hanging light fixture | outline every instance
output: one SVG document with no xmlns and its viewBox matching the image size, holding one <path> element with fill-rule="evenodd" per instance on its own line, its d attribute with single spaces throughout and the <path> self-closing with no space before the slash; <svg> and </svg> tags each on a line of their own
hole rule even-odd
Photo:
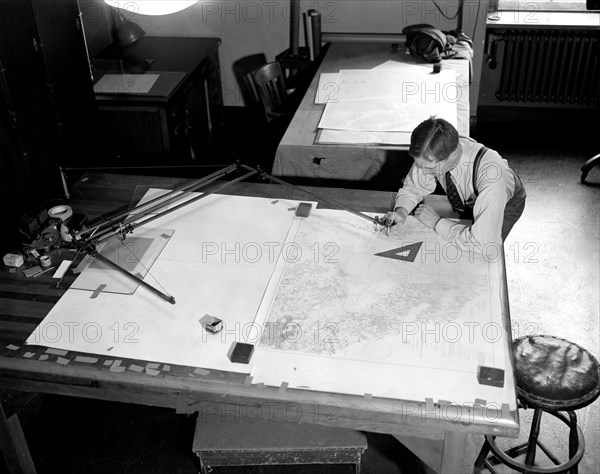
<svg viewBox="0 0 600 474">
<path fill-rule="evenodd" d="M 197 2 L 197 0 L 137 0 L 133 2 L 110 0 L 105 0 L 105 3 L 112 7 L 123 10 L 126 10 L 131 13 L 146 15 L 165 15 L 175 13 L 185 9 Z"/>
</svg>

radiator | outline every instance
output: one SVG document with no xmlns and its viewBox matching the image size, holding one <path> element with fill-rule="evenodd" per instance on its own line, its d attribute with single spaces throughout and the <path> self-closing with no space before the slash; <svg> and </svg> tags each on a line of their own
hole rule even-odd
<svg viewBox="0 0 600 474">
<path fill-rule="evenodd" d="M 488 37 L 488 66 L 494 70 L 497 66 L 500 70 L 495 97 L 500 102 L 597 105 L 600 101 L 600 32 L 593 30 L 584 31 L 568 30 L 505 30 L 507 31 L 490 33 Z"/>
</svg>

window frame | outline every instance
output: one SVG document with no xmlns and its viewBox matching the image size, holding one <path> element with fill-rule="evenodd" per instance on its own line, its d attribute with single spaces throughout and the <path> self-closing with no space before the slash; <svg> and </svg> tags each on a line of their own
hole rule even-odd
<svg viewBox="0 0 600 474">
<path fill-rule="evenodd" d="M 541 11 L 576 12 L 583 12 L 587 11 L 586 6 L 586 0 L 575 0 L 571 1 L 559 0 L 490 0 L 489 5 L 489 11 Z"/>
</svg>

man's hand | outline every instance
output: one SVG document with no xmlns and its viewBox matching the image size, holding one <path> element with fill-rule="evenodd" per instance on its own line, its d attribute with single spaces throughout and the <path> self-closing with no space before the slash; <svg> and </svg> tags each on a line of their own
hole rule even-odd
<svg viewBox="0 0 600 474">
<path fill-rule="evenodd" d="M 426 226 L 433 229 L 441 217 L 431 207 L 427 205 L 422 204 L 415 210 L 415 216 Z"/>
<path fill-rule="evenodd" d="M 395 210 L 387 213 L 384 218 L 395 225 L 404 225 L 405 222 L 408 215 L 408 211 L 404 208 L 400 207 Z"/>
</svg>

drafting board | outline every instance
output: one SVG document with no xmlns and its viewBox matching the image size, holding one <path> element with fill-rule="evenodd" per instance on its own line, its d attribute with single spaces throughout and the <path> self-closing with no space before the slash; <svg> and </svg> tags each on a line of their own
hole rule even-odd
<svg viewBox="0 0 600 474">
<path fill-rule="evenodd" d="M 515 406 L 514 385 L 511 377 L 506 377 L 504 389 L 477 383 L 477 365 L 504 369 L 510 367 L 507 338 L 504 328 L 500 293 L 501 263 L 487 263 L 473 253 L 461 252 L 455 246 L 445 243 L 413 217 L 409 217 L 405 226 L 388 237 L 373 234 L 367 221 L 342 211 L 316 210 L 299 225 L 298 233 L 291 237 L 302 253 L 297 260 L 286 262 L 270 300 L 265 298 L 257 320 L 266 320 L 263 335 L 253 360 L 253 382 L 276 386 L 286 381 L 290 388 L 309 388 L 314 390 L 422 401 L 429 397 L 463 405 L 473 404 L 475 399 L 485 400 L 499 407 L 504 403 Z"/>
<path fill-rule="evenodd" d="M 171 229 L 172 235 L 143 280 L 173 295 L 177 303 L 172 306 L 141 286 L 131 295 L 69 288 L 26 342 L 31 344 L 97 354 L 237 372 L 249 372 L 249 365 L 229 363 L 227 352 L 234 341 L 245 341 L 256 329 L 253 323 L 264 292 L 273 273 L 289 231 L 301 218 L 295 216 L 296 201 L 217 195 L 212 195 L 158 219 L 147 227 L 141 226 L 132 234 L 139 238 L 152 238 L 156 233 L 155 229 Z M 219 335 L 208 335 L 199 322 L 207 314 L 223 319 L 225 328 Z M 106 274 L 106 284 L 110 283 L 110 275 Z M 96 273 L 95 282 L 101 283 Z M 150 190 L 147 196 L 157 192 Z"/>
<path fill-rule="evenodd" d="M 456 251 L 411 216 L 402 230 L 387 236 L 373 232 L 372 224 L 347 212 L 313 209 L 308 218 L 295 217 L 296 201 L 213 195 L 159 219 L 146 232 L 157 234 L 154 229 L 170 229 L 174 232 L 144 279 L 174 295 L 177 302 L 173 306 L 139 286 L 133 295 L 69 289 L 26 342 L 32 344 L 103 355 L 246 373 L 252 370 L 254 381 L 276 386 L 288 381 L 289 387 L 421 401 L 427 398 L 465 404 L 481 398 L 490 403 L 515 405 L 513 378 L 506 377 L 503 389 L 478 384 L 475 377 L 478 364 L 503 369 L 510 366 L 501 309 L 501 265 L 484 263 L 474 254 L 464 253 L 457 259 Z M 259 345 L 249 365 L 231 364 L 225 355 L 235 340 Z M 199 322 L 206 314 L 224 319 L 225 327 L 219 335 L 207 335 Z M 144 238 L 142 227 L 135 234 Z"/>
</svg>

